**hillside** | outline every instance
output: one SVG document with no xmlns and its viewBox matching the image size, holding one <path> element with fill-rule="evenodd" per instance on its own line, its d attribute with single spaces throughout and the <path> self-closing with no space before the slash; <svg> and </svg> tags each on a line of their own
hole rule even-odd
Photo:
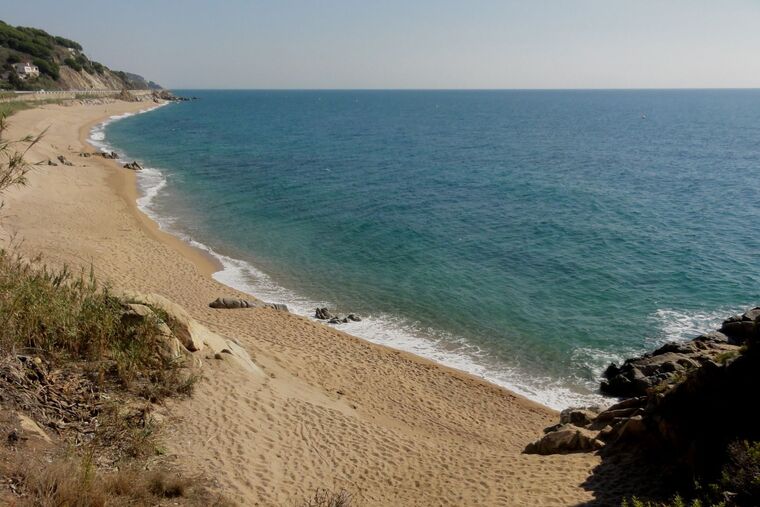
<svg viewBox="0 0 760 507">
<path fill-rule="evenodd" d="M 42 30 L 28 27 L 13 27 L 0 20 L 0 89 L 17 90 L 44 90 L 125 89 L 162 89 L 159 85 L 136 74 L 112 70 L 100 63 L 91 60 L 84 54 L 81 44 L 63 37 L 51 35 Z M 28 62 L 39 69 L 39 76 L 24 76 L 18 73 L 12 64 Z"/>
</svg>

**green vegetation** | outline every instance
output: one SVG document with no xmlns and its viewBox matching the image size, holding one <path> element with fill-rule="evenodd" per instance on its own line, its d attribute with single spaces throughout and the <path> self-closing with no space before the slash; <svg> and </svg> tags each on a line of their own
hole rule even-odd
<svg viewBox="0 0 760 507">
<path fill-rule="evenodd" d="M 682 496 L 677 495 L 667 502 L 644 500 L 635 497 L 622 501 L 622 507 L 717 507 L 740 506 L 755 506 L 760 498 L 760 442 L 751 442 L 742 440 L 731 443 L 726 450 L 726 457 L 719 478 L 705 486 L 699 483 L 695 484 L 694 491 L 690 500 L 685 500 Z"/>
<path fill-rule="evenodd" d="M 0 45 L 31 57 L 33 63 L 39 67 L 40 71 L 55 80 L 59 78 L 59 66 L 56 60 L 56 38 L 42 30 L 28 27 L 13 27 L 0 20 Z M 3 64 L 7 65 L 9 63 L 7 59 Z M 19 61 L 19 54 L 14 58 Z"/>
</svg>

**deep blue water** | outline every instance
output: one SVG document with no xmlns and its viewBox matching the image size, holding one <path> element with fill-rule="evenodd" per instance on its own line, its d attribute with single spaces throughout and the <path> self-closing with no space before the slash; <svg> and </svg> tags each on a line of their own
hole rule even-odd
<svg viewBox="0 0 760 507">
<path fill-rule="evenodd" d="M 106 126 L 106 142 L 151 168 L 140 175 L 144 208 L 167 228 L 203 244 L 221 256 L 227 268 L 218 279 L 307 314 L 318 302 L 366 317 L 364 322 L 343 328 L 361 336 L 426 355 L 486 377 L 551 405 L 563 406 L 592 396 L 599 374 L 609 361 L 709 328 L 733 310 L 760 302 L 760 185 L 760 91 L 184 91 L 201 99 L 168 106 Z"/>
</svg>

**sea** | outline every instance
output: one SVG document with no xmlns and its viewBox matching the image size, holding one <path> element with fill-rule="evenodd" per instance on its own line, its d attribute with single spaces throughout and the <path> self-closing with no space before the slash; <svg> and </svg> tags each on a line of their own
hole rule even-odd
<svg viewBox="0 0 760 507">
<path fill-rule="evenodd" d="M 553 408 L 604 402 L 597 387 L 605 366 L 670 341 L 685 340 L 717 327 L 727 315 L 760 303 L 760 90 L 370 91 L 289 91 L 177 90 L 178 94 L 198 99 L 166 105 L 146 113 L 114 117 L 92 129 L 91 143 L 146 167 L 138 175 L 140 208 L 167 230 L 217 257 L 224 268 L 213 276 L 219 281 L 269 302 L 286 303 L 292 312 L 313 318 L 315 307 L 360 315 L 361 322 L 338 325 L 340 329 L 373 342 L 408 351 L 484 378 Z"/>
</svg>

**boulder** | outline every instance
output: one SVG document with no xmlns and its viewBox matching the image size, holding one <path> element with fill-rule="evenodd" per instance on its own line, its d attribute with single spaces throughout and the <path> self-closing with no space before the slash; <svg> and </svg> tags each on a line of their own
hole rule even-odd
<svg viewBox="0 0 760 507">
<path fill-rule="evenodd" d="M 91 153 L 87 152 L 80 152 L 79 155 L 80 157 L 87 158 L 91 157 Z"/>
<path fill-rule="evenodd" d="M 134 161 L 133 162 L 124 164 L 123 167 L 130 170 L 139 171 L 143 169 L 141 165 L 138 162 Z"/>
<path fill-rule="evenodd" d="M 112 151 L 110 153 L 108 152 L 102 152 L 101 155 L 103 158 L 108 159 L 116 159 L 118 158 L 118 154 L 116 152 Z"/>
<path fill-rule="evenodd" d="M 350 314 L 348 314 L 346 318 L 347 318 L 348 321 L 358 322 L 362 320 L 361 318 L 352 313 Z"/>
<path fill-rule="evenodd" d="M 289 312 L 287 305 L 279 303 L 269 303 L 265 305 L 267 306 L 265 307 L 270 308 L 278 311 Z"/>
<path fill-rule="evenodd" d="M 217 309 L 230 309 L 251 308 L 256 305 L 244 299 L 234 298 L 222 298 L 220 297 L 213 301 L 214 302 L 209 303 L 209 307 Z"/>
<path fill-rule="evenodd" d="M 59 155 L 57 158 L 60 163 L 66 166 L 73 166 L 73 163 L 72 163 L 66 159 L 63 155 Z"/>
<path fill-rule="evenodd" d="M 52 166 L 58 166 L 58 164 L 49 159 L 48 158 L 47 165 Z"/>
<path fill-rule="evenodd" d="M 563 454 L 581 452 L 591 452 L 599 449 L 604 446 L 603 442 L 597 438 L 597 433 L 568 424 L 566 424 L 546 434 L 534 442 L 527 445 L 523 452 L 527 454 L 538 454 L 542 455 L 557 454 Z"/>
<path fill-rule="evenodd" d="M 580 427 L 587 427 L 592 423 L 598 414 L 600 408 L 596 407 L 590 407 L 586 408 L 569 408 L 561 411 L 560 416 L 560 425 L 569 424 Z"/>
<path fill-rule="evenodd" d="M 330 320 L 334 318 L 334 317 L 325 306 L 322 308 L 317 308 L 315 312 L 315 318 L 316 318 L 320 320 Z"/>
</svg>

